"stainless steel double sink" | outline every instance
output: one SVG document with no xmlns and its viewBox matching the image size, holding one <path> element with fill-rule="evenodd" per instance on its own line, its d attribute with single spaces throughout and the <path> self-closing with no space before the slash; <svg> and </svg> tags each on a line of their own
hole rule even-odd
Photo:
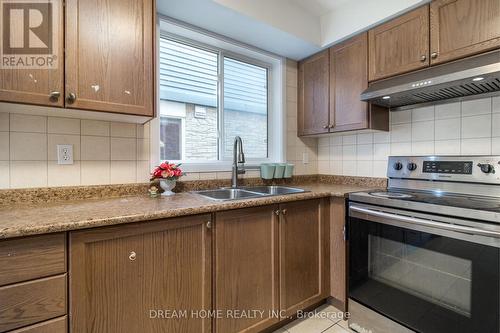
<svg viewBox="0 0 500 333">
<path fill-rule="evenodd" d="M 211 190 L 195 191 L 195 193 L 210 199 L 219 201 L 223 201 L 245 199 L 256 198 L 270 196 L 285 195 L 290 194 L 301 193 L 306 192 L 306 190 L 298 188 L 282 186 L 255 186 L 253 187 L 229 188 L 223 188 Z"/>
</svg>

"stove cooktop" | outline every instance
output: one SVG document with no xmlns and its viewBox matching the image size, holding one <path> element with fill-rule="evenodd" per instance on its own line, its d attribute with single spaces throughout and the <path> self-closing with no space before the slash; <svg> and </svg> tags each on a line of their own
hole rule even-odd
<svg viewBox="0 0 500 333">
<path fill-rule="evenodd" d="M 434 192 L 402 191 L 400 190 L 389 190 L 385 191 L 376 191 L 368 192 L 368 195 L 379 198 L 381 198 L 423 203 L 436 205 L 469 209 L 495 212 L 500 213 L 500 198 L 478 196 L 474 196 L 454 194 L 447 193 L 445 194 Z"/>
</svg>

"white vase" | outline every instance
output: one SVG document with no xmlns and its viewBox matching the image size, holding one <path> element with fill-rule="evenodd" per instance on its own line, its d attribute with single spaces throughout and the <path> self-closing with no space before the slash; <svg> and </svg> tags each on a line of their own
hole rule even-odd
<svg viewBox="0 0 500 333">
<path fill-rule="evenodd" d="M 165 191 L 160 195 L 166 196 L 170 196 L 175 194 L 172 190 L 176 185 L 176 180 L 166 179 L 160 179 L 160 187 Z"/>
</svg>

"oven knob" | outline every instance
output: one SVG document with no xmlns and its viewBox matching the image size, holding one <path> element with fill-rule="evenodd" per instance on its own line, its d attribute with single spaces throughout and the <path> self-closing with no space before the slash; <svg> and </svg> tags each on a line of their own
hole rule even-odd
<svg viewBox="0 0 500 333">
<path fill-rule="evenodd" d="M 409 163 L 407 166 L 408 170 L 413 171 L 417 169 L 417 164 L 415 163 Z"/>
<path fill-rule="evenodd" d="M 480 167 L 480 168 L 482 172 L 487 174 L 492 173 L 494 173 L 494 167 L 490 164 L 486 163 L 482 164 L 480 163 L 476 166 Z"/>
<path fill-rule="evenodd" d="M 395 164 L 394 162 L 393 168 L 396 170 L 401 170 L 403 168 L 403 164 L 400 162 L 396 162 Z"/>
</svg>

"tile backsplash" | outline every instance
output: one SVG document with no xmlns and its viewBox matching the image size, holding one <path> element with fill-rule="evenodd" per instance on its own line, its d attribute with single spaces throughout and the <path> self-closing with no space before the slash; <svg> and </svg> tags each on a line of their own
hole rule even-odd
<svg viewBox="0 0 500 333">
<path fill-rule="evenodd" d="M 500 97 L 481 99 L 426 107 L 390 113 L 390 132 L 377 132 L 361 131 L 357 133 L 346 133 L 323 137 L 318 140 L 318 173 L 323 174 L 354 176 L 385 177 L 387 170 L 387 157 L 393 155 L 500 155 Z"/>
<path fill-rule="evenodd" d="M 150 126 L 113 122 L 8 113 L 0 113 L 0 188 L 16 188 L 41 187 L 135 183 L 148 181 L 150 169 Z M 57 144 L 73 144 L 74 165 L 57 165 Z"/>
</svg>

